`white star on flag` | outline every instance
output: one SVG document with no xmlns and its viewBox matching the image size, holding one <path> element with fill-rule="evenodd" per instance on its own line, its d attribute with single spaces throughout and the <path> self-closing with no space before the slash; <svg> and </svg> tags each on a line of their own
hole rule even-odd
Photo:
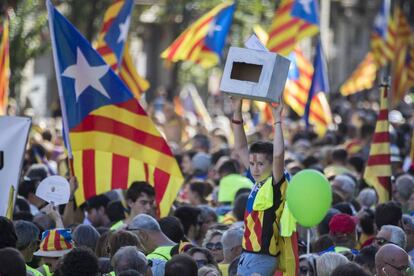
<svg viewBox="0 0 414 276">
<path fill-rule="evenodd" d="M 75 87 L 76 101 L 78 101 L 79 96 L 90 86 L 106 97 L 111 98 L 99 80 L 107 73 L 109 69 L 109 65 L 90 66 L 90 65 L 78 46 L 77 51 L 77 59 L 75 64 L 68 66 L 61 75 L 75 80 Z"/>
<path fill-rule="evenodd" d="M 313 0 L 299 0 L 299 2 L 302 6 L 304 11 L 308 14 L 311 14 L 312 13 L 311 8 L 311 6 L 310 5 Z"/>
<path fill-rule="evenodd" d="M 125 41 L 126 41 L 128 33 L 130 22 L 130 16 L 128 16 L 125 21 L 124 23 L 120 23 L 119 27 L 120 29 L 120 34 L 117 40 L 117 44 L 118 43 Z"/>
</svg>

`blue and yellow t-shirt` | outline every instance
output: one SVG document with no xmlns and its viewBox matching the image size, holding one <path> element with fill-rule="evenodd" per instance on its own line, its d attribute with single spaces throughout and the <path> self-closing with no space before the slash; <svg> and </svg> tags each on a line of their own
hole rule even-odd
<svg viewBox="0 0 414 276">
<path fill-rule="evenodd" d="M 266 180 L 255 184 L 248 198 L 245 214 L 244 221 L 245 230 L 242 245 L 245 252 L 257 253 L 275 256 L 279 254 L 280 250 L 278 246 L 278 241 L 280 226 L 280 220 L 286 197 L 287 182 L 284 177 L 278 182 L 274 184 L 273 181 L 273 177 L 270 177 Z"/>
</svg>

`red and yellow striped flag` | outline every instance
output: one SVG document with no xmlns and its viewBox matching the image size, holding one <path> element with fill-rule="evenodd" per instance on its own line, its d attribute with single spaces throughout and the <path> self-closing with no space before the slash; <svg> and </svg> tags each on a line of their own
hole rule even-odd
<svg viewBox="0 0 414 276">
<path fill-rule="evenodd" d="M 284 99 L 287 105 L 288 105 L 300 116 L 304 116 L 305 110 L 310 88 L 312 83 L 312 78 L 314 70 L 313 65 L 310 63 L 299 49 L 295 49 L 293 53 L 288 57 L 291 61 L 291 67 L 289 71 L 288 79 L 285 88 L 284 95 Z M 310 107 L 309 118 L 310 123 L 314 125 L 316 133 L 320 136 L 323 136 L 327 130 L 329 124 L 331 124 L 331 114 L 328 102 L 324 93 L 318 93 L 313 99 Z"/>
<path fill-rule="evenodd" d="M 340 91 L 343 96 L 348 96 L 367 89 L 371 89 L 373 86 L 375 81 L 378 68 L 377 64 L 375 62 L 372 52 L 368 52 L 363 60 L 348 79 L 340 86 Z"/>
<path fill-rule="evenodd" d="M 366 183 L 375 189 L 379 198 L 379 203 L 383 203 L 391 199 L 391 177 L 392 173 L 391 169 L 390 150 L 390 137 L 389 132 L 388 109 L 388 87 L 382 87 L 381 89 L 380 108 L 375 129 L 375 131 L 371 145 L 370 152 L 363 177 Z"/>
<path fill-rule="evenodd" d="M 0 25 L 1 40 L 0 43 L 0 115 L 5 115 L 8 102 L 9 75 L 10 74 L 9 63 L 9 22 L 7 18 L 3 21 L 3 25 Z"/>
<path fill-rule="evenodd" d="M 397 6 L 395 10 L 395 19 L 397 23 L 397 31 L 395 41 L 395 47 L 396 51 L 394 62 L 392 68 L 392 102 L 393 106 L 398 105 L 402 100 L 411 85 L 410 76 L 409 76 L 411 48 L 414 46 L 413 39 L 414 41 L 414 35 L 408 22 L 402 10 Z"/>
<path fill-rule="evenodd" d="M 118 19 L 127 15 L 128 22 L 126 21 L 129 25 L 129 19 L 131 15 L 132 8 L 132 0 L 115 0 L 113 4 L 105 11 L 103 26 L 96 42 L 96 49 L 101 55 L 110 67 L 115 70 L 137 99 L 140 99 L 141 95 L 150 87 L 149 82 L 140 76 L 137 71 L 130 53 L 129 45 L 126 41 L 120 40 L 122 32 L 117 36 L 118 34 L 110 28 L 119 29 L 130 27 Z M 120 48 L 118 43 L 124 43 Z M 128 5 L 129 7 L 131 10 L 128 10 Z"/>
<path fill-rule="evenodd" d="M 211 67 L 217 64 L 224 46 L 225 40 L 230 29 L 235 8 L 234 2 L 225 2 L 218 5 L 200 18 L 185 30 L 167 49 L 162 52 L 161 57 L 171 62 L 183 61 L 188 60 L 201 65 L 202 67 L 207 68 Z"/>
<path fill-rule="evenodd" d="M 309 1 L 312 3 L 302 3 L 302 1 L 294 0 L 282 0 L 275 13 L 269 32 L 269 38 L 267 43 L 267 47 L 270 51 L 278 53 L 284 56 L 287 56 L 291 53 L 298 42 L 307 37 L 313 36 L 319 32 L 318 21 L 318 12 L 315 0 Z"/>
</svg>

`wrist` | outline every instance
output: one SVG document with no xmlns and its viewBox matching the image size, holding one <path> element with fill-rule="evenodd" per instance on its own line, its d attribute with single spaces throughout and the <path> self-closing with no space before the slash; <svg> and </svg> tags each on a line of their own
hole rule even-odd
<svg viewBox="0 0 414 276">
<path fill-rule="evenodd" d="M 232 123 L 238 125 L 242 125 L 243 124 L 243 120 L 242 119 L 238 119 L 232 118 L 231 121 Z"/>
</svg>

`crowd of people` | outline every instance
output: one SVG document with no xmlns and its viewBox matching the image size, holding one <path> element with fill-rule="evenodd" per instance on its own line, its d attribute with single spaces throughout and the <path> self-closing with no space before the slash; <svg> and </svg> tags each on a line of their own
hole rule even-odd
<svg viewBox="0 0 414 276">
<path fill-rule="evenodd" d="M 272 106 L 273 121 L 258 121 L 245 132 L 245 126 L 257 116 L 254 110 L 244 110 L 241 99 L 231 99 L 232 111 L 227 117 L 222 114 L 209 130 L 190 118 L 177 115 L 172 104 L 163 102 L 160 107 L 154 107 L 154 117 L 175 155 L 185 180 L 168 217 L 157 218 L 156 190 L 146 182 L 138 181 L 131 183 L 127 191 L 116 190 L 95 196 L 79 206 L 74 196 L 78 186 L 76 177 L 69 175 L 61 132 L 54 127 L 38 124 L 33 127 L 24 161 L 22 176 L 12 218 L 0 217 L 0 275 L 151 275 L 182 276 L 275 275 L 279 268 L 283 239 L 280 235 L 280 219 L 285 209 L 286 189 L 289 179 L 302 169 L 312 169 L 322 172 L 330 181 L 332 189 L 332 205 L 325 217 L 317 226 L 307 229 L 298 225 L 298 273 L 303 276 L 354 275 L 409 275 L 414 268 L 414 167 L 409 158 L 414 120 L 412 105 L 390 111 L 391 162 L 392 170 L 392 200 L 379 204 L 376 191 L 365 183 L 363 176 L 375 127 L 377 107 L 373 101 L 350 102 L 341 100 L 332 103 L 336 128 L 329 130 L 324 137 L 319 137 L 280 105 Z M 54 207 L 36 196 L 37 185 L 51 174 L 59 174 L 69 178 L 71 195 L 68 204 Z"/>
</svg>

